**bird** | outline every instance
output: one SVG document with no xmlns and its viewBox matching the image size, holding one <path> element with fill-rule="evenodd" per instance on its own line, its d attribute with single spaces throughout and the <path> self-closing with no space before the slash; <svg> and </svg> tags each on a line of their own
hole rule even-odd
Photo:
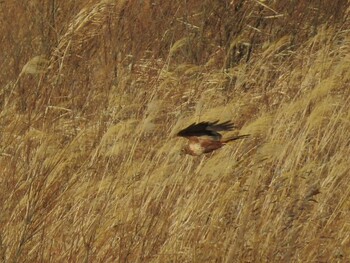
<svg viewBox="0 0 350 263">
<path fill-rule="evenodd" d="M 204 122 L 194 123 L 183 129 L 178 132 L 177 135 L 179 137 L 183 137 L 188 139 L 188 144 L 184 147 L 182 151 L 187 154 L 194 156 L 199 156 L 203 154 L 208 153 L 220 148 L 229 142 L 240 139 L 250 136 L 249 134 L 234 136 L 227 139 L 222 139 L 222 135 L 218 131 L 230 131 L 234 128 L 236 128 L 231 121 L 222 122 L 220 124 L 218 120 L 213 122 Z"/>
</svg>

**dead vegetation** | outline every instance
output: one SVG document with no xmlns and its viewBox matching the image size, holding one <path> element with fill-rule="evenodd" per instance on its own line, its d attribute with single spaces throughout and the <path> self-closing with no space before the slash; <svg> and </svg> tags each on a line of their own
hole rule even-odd
<svg viewBox="0 0 350 263">
<path fill-rule="evenodd" d="M 0 259 L 4 262 L 348 262 L 350 258 L 350 187 L 349 174 L 350 88 L 350 27 L 348 1 L 242 1 L 54 1 L 32 1 L 28 4 L 18 0 L 0 2 L 1 29 L 0 114 L 0 201 Z M 241 129 L 240 133 L 251 133 L 252 139 L 232 143 L 211 155 L 195 158 L 179 154 L 184 142 L 173 135 L 192 121 L 233 120 Z"/>
</svg>

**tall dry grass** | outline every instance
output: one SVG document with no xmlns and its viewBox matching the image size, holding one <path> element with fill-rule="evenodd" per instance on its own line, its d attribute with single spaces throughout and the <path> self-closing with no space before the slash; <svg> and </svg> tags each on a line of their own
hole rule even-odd
<svg viewBox="0 0 350 263">
<path fill-rule="evenodd" d="M 295 1 L 275 3 L 271 1 L 111 1 L 77 1 L 33 0 L 30 4 L 19 1 L 0 2 L 1 32 L 0 111 L 0 183 L 0 257 L 2 262 L 348 262 L 350 258 L 350 167 L 349 162 L 350 100 L 350 62 L 349 7 L 347 1 Z M 230 144 L 212 154 L 196 158 L 179 154 L 184 141 L 174 137 L 178 130 L 195 121 L 216 120 L 234 120 L 241 129 L 240 133 L 251 133 L 251 138 Z"/>
</svg>

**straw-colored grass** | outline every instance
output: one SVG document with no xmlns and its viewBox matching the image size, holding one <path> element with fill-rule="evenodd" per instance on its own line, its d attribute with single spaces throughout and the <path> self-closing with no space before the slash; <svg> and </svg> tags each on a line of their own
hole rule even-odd
<svg viewBox="0 0 350 263">
<path fill-rule="evenodd" d="M 347 1 L 296 1 L 276 3 L 271 1 L 104 1 L 35 1 L 28 3 L 5 1 L 0 4 L 0 55 L 1 59 L 0 96 L 0 262 L 349 262 L 350 258 L 350 60 L 349 7 Z M 232 120 L 240 129 L 224 135 L 251 134 L 249 138 L 233 142 L 210 154 L 198 157 L 183 155 L 181 150 L 186 140 L 175 137 L 176 132 L 195 121 Z"/>
</svg>

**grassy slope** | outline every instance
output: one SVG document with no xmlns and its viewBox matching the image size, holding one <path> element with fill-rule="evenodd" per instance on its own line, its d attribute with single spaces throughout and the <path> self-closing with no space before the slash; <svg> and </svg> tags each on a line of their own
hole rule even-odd
<svg viewBox="0 0 350 263">
<path fill-rule="evenodd" d="M 286 4 L 252 1 L 210 1 L 185 4 L 183 0 L 164 3 L 113 1 L 31 1 L 30 6 L 19 1 L 1 3 L 0 16 L 4 22 L 0 26 L 1 85 L 0 198 L 0 259 L 7 262 L 218 262 L 346 262 L 350 257 L 350 189 L 349 178 L 350 62 L 349 11 L 347 1 L 309 1 L 308 6 L 301 0 Z M 179 154 L 184 141 L 173 137 L 176 131 L 195 120 L 233 120 L 241 129 L 240 133 L 251 133 L 252 138 L 232 143 L 211 155 L 195 158 Z"/>
</svg>

